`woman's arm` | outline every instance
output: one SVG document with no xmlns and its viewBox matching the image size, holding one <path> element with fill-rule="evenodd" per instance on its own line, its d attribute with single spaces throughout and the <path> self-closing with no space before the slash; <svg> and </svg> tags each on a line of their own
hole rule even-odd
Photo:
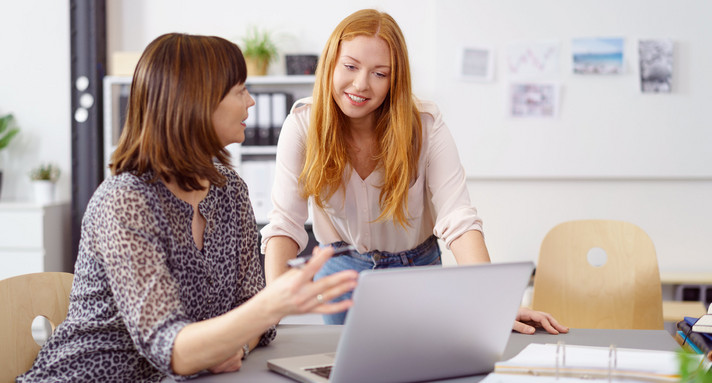
<svg viewBox="0 0 712 383">
<path fill-rule="evenodd" d="M 299 176 L 303 167 L 307 126 L 309 122 L 309 108 L 303 107 L 290 113 L 284 122 L 277 147 L 276 161 L 274 182 L 272 188 L 272 200 L 274 208 L 269 214 L 270 223 L 261 230 L 262 238 L 262 251 L 265 255 L 265 269 L 266 283 L 269 284 L 276 278 L 287 270 L 286 261 L 297 256 L 301 248 L 305 247 L 308 242 L 308 234 L 303 227 L 309 215 L 308 210 L 308 200 L 301 195 L 301 190 L 299 186 Z"/>
<path fill-rule="evenodd" d="M 266 283 L 269 284 L 278 277 L 288 271 L 287 260 L 297 257 L 298 247 L 296 242 L 290 238 L 285 236 L 277 236 L 269 239 L 266 245 L 265 258 L 265 273 Z"/>
<path fill-rule="evenodd" d="M 326 302 L 355 288 L 358 273 L 352 270 L 347 270 L 313 282 L 313 276 L 333 254 L 333 248 L 315 249 L 315 256 L 301 269 L 291 269 L 271 282 L 266 288 L 242 305 L 220 316 L 187 325 L 177 335 L 174 343 L 171 364 L 174 372 L 181 375 L 189 375 L 218 365 L 240 353 L 243 345 L 256 338 L 286 315 L 309 313 L 335 313 L 348 309 L 351 304 L 350 300 L 333 303 L 319 303 L 316 296 L 321 294 Z"/>
<path fill-rule="evenodd" d="M 456 259 L 457 264 L 462 265 L 467 264 L 490 263 L 490 259 L 483 235 L 479 230 L 471 230 L 465 232 L 465 233 L 453 241 L 450 246 Z"/>
</svg>

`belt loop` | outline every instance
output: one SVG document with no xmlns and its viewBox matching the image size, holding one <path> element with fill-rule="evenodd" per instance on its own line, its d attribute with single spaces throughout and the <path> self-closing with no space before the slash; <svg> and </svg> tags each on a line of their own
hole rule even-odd
<svg viewBox="0 0 712 383">
<path fill-rule="evenodd" d="M 381 252 L 377 250 L 374 250 L 372 253 L 371 257 L 374 264 L 374 269 L 378 267 L 379 264 L 382 257 Z"/>
<path fill-rule="evenodd" d="M 400 254 L 401 261 L 404 266 L 408 266 L 410 263 L 407 256 L 403 253 Z"/>
</svg>

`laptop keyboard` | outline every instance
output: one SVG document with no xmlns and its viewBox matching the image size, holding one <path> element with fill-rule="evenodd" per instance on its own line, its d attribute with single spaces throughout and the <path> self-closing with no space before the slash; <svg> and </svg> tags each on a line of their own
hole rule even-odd
<svg viewBox="0 0 712 383">
<path fill-rule="evenodd" d="M 305 370 L 312 373 L 327 379 L 329 378 L 331 371 L 333 366 L 329 365 L 327 366 L 318 367 L 310 368 L 306 368 Z"/>
</svg>

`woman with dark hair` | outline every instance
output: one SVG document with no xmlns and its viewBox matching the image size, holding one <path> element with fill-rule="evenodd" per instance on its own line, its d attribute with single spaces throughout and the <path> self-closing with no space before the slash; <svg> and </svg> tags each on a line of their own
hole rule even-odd
<svg viewBox="0 0 712 383">
<path fill-rule="evenodd" d="M 259 255 L 257 227 L 244 181 L 231 169 L 225 145 L 243 141 L 248 108 L 255 103 L 245 87 L 246 71 L 243 55 L 235 44 L 219 37 L 166 34 L 150 43 L 139 60 L 131 86 L 126 124 L 110 166 L 112 174 L 95 192 L 85 212 L 68 316 L 43 346 L 31 370 L 17 378 L 19 382 L 80 381 L 159 382 L 167 376 L 180 379 L 206 370 L 215 373 L 238 370 L 251 348 L 269 343 L 275 336 L 275 326 L 284 315 L 312 312 L 332 313 L 348 309 L 350 302 L 322 303 L 354 288 L 357 274 L 349 271 L 313 283 L 313 276 L 332 254 L 331 248 L 317 250 L 305 267 L 292 270 L 265 288 Z"/>
<path fill-rule="evenodd" d="M 491 262 L 482 232 L 482 222 L 469 198 L 464 170 L 460 162 L 455 143 L 436 104 L 415 98 L 412 93 L 408 53 L 403 33 L 393 18 L 386 13 L 371 9 L 364 9 L 351 14 L 338 24 L 327 41 L 318 64 L 313 97 L 297 101 L 281 130 L 277 153 L 277 169 L 272 197 L 275 208 L 269 215 L 270 223 L 261 231 L 267 284 L 287 270 L 286 262 L 306 246 L 307 238 L 303 225 L 308 216 L 308 203 L 312 203 L 314 233 L 319 243 L 340 246 L 348 243 L 356 248 L 348 255 L 331 258 L 315 277 L 321 278 L 340 271 L 442 264 L 437 238 L 442 239 L 452 251 L 459 265 Z M 547 313 L 521 308 L 513 329 L 532 334 L 537 326 L 553 334 L 569 331 Z M 346 313 L 324 315 L 327 324 L 344 323 Z M 403 285 L 404 299 L 413 299 L 407 296 L 408 287 Z M 351 298 L 349 292 L 336 300 Z"/>
</svg>

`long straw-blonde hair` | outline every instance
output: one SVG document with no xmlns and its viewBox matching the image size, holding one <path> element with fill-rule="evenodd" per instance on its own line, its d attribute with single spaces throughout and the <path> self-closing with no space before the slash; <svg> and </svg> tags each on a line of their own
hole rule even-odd
<svg viewBox="0 0 712 383">
<path fill-rule="evenodd" d="M 379 202 L 382 209 L 377 221 L 392 219 L 403 227 L 409 226 L 407 219 L 408 191 L 417 174 L 417 166 L 422 143 L 422 127 L 420 117 L 412 93 L 408 55 L 404 37 L 395 20 L 389 14 L 370 9 L 355 12 L 344 19 L 332 33 L 323 51 L 317 68 L 312 107 L 306 147 L 305 164 L 299 178 L 304 199 L 312 195 L 319 208 L 344 184 L 345 171 L 349 168 L 346 134 L 347 119 L 334 100 L 332 89 L 333 75 L 341 43 L 359 36 L 376 37 L 383 39 L 389 47 L 391 70 L 389 91 L 381 106 L 376 110 L 376 158 L 384 173 Z"/>
</svg>

